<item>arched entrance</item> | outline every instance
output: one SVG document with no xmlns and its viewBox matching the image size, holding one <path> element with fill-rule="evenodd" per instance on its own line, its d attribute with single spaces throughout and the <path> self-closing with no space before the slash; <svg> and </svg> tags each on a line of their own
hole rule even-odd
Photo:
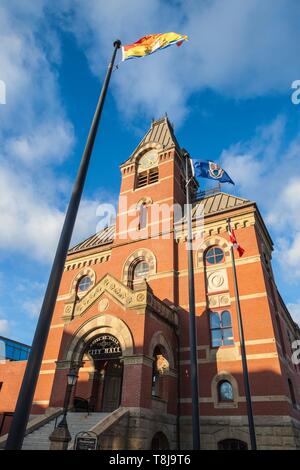
<svg viewBox="0 0 300 470">
<path fill-rule="evenodd" d="M 218 442 L 218 450 L 248 450 L 248 446 L 246 442 L 236 439 L 225 439 Z"/>
<path fill-rule="evenodd" d="M 168 450 L 170 449 L 169 442 L 167 438 L 163 432 L 158 432 L 153 436 L 151 444 L 151 450 Z"/>
<path fill-rule="evenodd" d="M 123 365 L 120 359 L 122 355 L 122 348 L 117 338 L 110 334 L 105 333 L 94 337 L 86 346 L 83 352 L 83 363 L 88 362 L 93 366 L 94 371 L 92 375 L 91 393 L 88 399 L 88 405 L 89 411 L 96 412 L 111 412 L 118 408 L 120 404 L 122 387 Z M 80 403 L 80 397 L 74 397 L 74 404 Z"/>
</svg>

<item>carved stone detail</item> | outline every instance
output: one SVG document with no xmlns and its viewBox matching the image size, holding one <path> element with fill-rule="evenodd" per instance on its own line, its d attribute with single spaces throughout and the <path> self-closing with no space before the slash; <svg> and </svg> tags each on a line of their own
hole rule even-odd
<svg viewBox="0 0 300 470">
<path fill-rule="evenodd" d="M 209 308 L 213 308 L 229 306 L 231 303 L 230 296 L 227 292 L 226 294 L 214 295 L 212 295 L 208 296 L 208 304 Z"/>
<path fill-rule="evenodd" d="M 104 292 L 108 293 L 115 300 L 125 309 L 135 309 L 145 314 L 146 307 L 175 325 L 178 325 L 178 313 L 155 297 L 147 283 L 145 281 L 143 290 L 135 291 L 126 286 L 109 274 L 106 274 L 84 297 L 78 300 L 74 309 L 74 301 L 66 303 L 64 309 L 63 318 L 66 322 L 71 319 L 71 314 L 75 318 L 84 314 L 89 307 L 94 304 Z M 103 299 L 104 301 L 108 299 Z"/>
<path fill-rule="evenodd" d="M 169 371 L 169 363 L 167 359 L 161 354 L 160 354 L 156 356 L 155 367 L 159 375 L 163 375 L 167 372 Z"/>
<path fill-rule="evenodd" d="M 219 270 L 209 271 L 207 274 L 207 282 L 208 292 L 215 292 L 225 290 L 229 289 L 228 288 L 228 281 L 226 269 L 217 269 Z"/>
</svg>

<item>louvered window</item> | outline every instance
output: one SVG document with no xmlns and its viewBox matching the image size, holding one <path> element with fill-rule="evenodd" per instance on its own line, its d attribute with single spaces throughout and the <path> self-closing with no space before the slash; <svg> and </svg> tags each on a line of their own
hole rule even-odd
<svg viewBox="0 0 300 470">
<path fill-rule="evenodd" d="M 159 178 L 159 174 L 158 167 L 157 167 L 149 169 L 149 170 L 138 173 L 137 178 L 137 188 L 143 187 L 149 184 L 151 184 L 157 182 Z"/>
</svg>

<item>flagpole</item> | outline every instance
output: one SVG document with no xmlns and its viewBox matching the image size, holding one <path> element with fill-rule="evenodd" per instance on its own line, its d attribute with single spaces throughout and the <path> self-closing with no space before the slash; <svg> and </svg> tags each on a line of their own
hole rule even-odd
<svg viewBox="0 0 300 470">
<path fill-rule="evenodd" d="M 42 360 L 46 344 L 56 300 L 64 268 L 65 261 L 67 254 L 82 194 L 92 152 L 107 92 L 117 52 L 121 45 L 121 41 L 117 40 L 113 44 L 114 48 L 112 56 L 106 75 L 88 136 L 75 182 L 60 237 L 55 256 L 39 318 L 36 329 L 21 388 L 19 394 L 12 423 L 6 444 L 5 450 L 17 450 L 22 448 L 23 441 L 31 409 Z"/>
<path fill-rule="evenodd" d="M 197 352 L 196 318 L 195 315 L 195 301 L 194 278 L 193 253 L 192 221 L 192 206 L 190 200 L 191 199 L 190 192 L 190 183 L 192 179 L 189 176 L 189 154 L 183 148 L 183 154 L 185 158 L 186 191 L 187 235 L 188 265 L 189 299 L 189 328 L 190 350 L 191 374 L 192 402 L 192 422 L 193 444 L 193 450 L 200 450 L 200 419 L 198 387 L 198 375 Z"/>
<path fill-rule="evenodd" d="M 236 307 L 238 322 L 238 326 L 240 342 L 242 362 L 243 374 L 244 387 L 245 391 L 248 421 L 249 430 L 251 446 L 252 451 L 257 449 L 255 428 L 253 414 L 251 395 L 247 362 L 243 324 L 240 303 L 238 286 L 236 269 L 233 244 L 230 248 L 234 282 L 234 291 L 236 303 Z M 227 219 L 228 226 L 230 229 L 230 219 Z"/>
</svg>

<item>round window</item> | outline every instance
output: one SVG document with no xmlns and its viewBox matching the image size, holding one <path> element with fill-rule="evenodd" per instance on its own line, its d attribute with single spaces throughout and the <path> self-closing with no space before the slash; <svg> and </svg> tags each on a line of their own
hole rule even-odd
<svg viewBox="0 0 300 470">
<path fill-rule="evenodd" d="M 92 281 L 90 277 L 88 276 L 83 276 L 80 280 L 78 286 L 78 291 L 83 292 L 87 290 L 91 287 L 92 283 Z"/>
<path fill-rule="evenodd" d="M 211 248 L 206 252 L 206 261 L 210 264 L 216 264 L 221 263 L 224 259 L 224 253 L 222 249 L 216 246 Z"/>
</svg>

